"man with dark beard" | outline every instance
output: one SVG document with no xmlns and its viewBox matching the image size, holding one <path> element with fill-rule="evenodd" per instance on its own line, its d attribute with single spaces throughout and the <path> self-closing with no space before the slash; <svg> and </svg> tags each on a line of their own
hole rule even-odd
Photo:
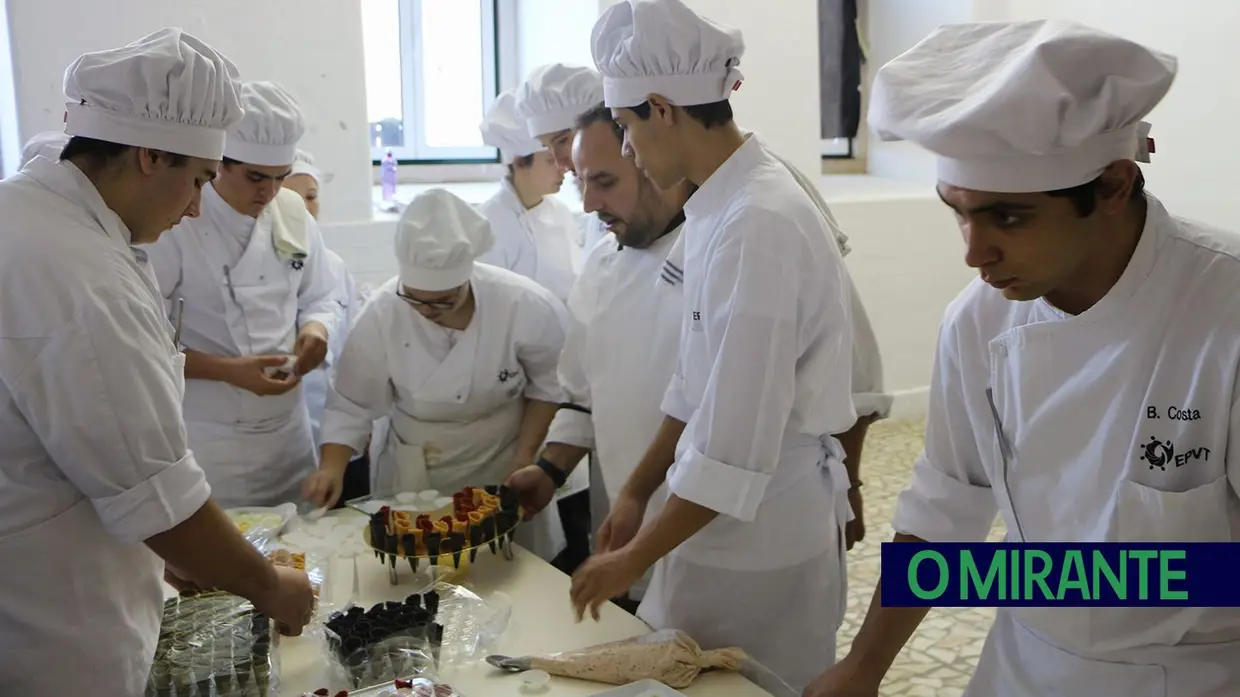
<svg viewBox="0 0 1240 697">
<path fill-rule="evenodd" d="M 567 476 L 591 450 L 596 450 L 601 464 L 602 484 L 610 502 L 620 491 L 664 420 L 658 406 L 677 363 L 682 311 L 682 268 L 668 258 L 684 222 L 683 207 L 692 192 L 692 184 L 683 183 L 661 192 L 622 152 L 623 135 L 602 104 L 579 117 L 572 153 L 586 213 L 595 213 L 615 238 L 606 237 L 594 247 L 569 298 L 570 326 L 558 369 L 566 400 L 551 426 L 538 464 L 515 472 L 508 483 L 521 491 L 528 515 L 546 508 Z M 643 577 L 620 604 L 633 611 L 648 579 Z M 647 515 L 656 514 L 664 496 L 662 487 L 649 503 Z M 595 511 L 597 521 L 602 521 L 607 511 Z"/>
</svg>

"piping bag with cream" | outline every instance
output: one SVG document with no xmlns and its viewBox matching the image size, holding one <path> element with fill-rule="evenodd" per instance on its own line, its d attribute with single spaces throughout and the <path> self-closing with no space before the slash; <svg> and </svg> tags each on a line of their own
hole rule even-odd
<svg viewBox="0 0 1240 697">
<path fill-rule="evenodd" d="M 653 679 L 678 690 L 690 686 L 702 672 L 721 670 L 741 672 L 752 662 L 744 651 L 738 648 L 704 650 L 687 634 L 678 630 L 663 630 L 646 635 L 578 650 L 543 656 L 512 658 L 504 656 L 489 656 L 486 660 L 491 665 L 509 672 L 523 672 L 529 670 L 541 670 L 554 675 L 614 685 L 623 685 L 646 679 Z M 778 696 L 798 697 L 797 693 L 785 685 L 772 685 L 778 691 L 767 690 Z"/>
</svg>

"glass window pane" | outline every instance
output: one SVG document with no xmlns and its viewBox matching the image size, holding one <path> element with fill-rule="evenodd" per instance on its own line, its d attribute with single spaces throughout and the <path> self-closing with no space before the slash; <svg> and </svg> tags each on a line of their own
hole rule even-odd
<svg viewBox="0 0 1240 697">
<path fill-rule="evenodd" d="M 420 36 L 422 41 L 423 123 L 425 145 L 434 148 L 483 147 L 478 128 L 484 114 L 483 66 L 483 46 L 481 4 L 478 0 L 421 0 Z"/>
<path fill-rule="evenodd" d="M 365 77 L 367 96 L 368 120 L 370 124 L 370 140 L 373 148 L 404 147 L 403 120 L 403 102 L 399 0 L 361 0 L 364 42 Z"/>
</svg>

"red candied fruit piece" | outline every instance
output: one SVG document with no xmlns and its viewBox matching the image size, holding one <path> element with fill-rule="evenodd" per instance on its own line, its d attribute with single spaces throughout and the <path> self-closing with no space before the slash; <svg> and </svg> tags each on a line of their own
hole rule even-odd
<svg viewBox="0 0 1240 697">
<path fill-rule="evenodd" d="M 456 521 L 465 523 L 469 522 L 469 517 L 467 512 L 462 511 L 457 513 L 455 517 Z"/>
<path fill-rule="evenodd" d="M 477 487 L 471 486 L 465 486 L 461 491 L 461 493 L 472 498 Z"/>
<path fill-rule="evenodd" d="M 412 680 L 408 680 L 396 679 L 394 683 L 396 689 L 412 689 L 413 685 Z"/>
<path fill-rule="evenodd" d="M 348 697 L 349 693 L 347 690 L 340 690 L 342 691 L 337 692 L 335 696 L 336 697 Z"/>
<path fill-rule="evenodd" d="M 321 688 L 317 690 L 312 694 L 322 697 L 327 697 L 330 693 L 327 688 Z"/>
<path fill-rule="evenodd" d="M 439 520 L 446 523 L 447 523 L 450 527 L 453 521 L 453 517 L 451 516 L 445 516 Z"/>
<path fill-rule="evenodd" d="M 426 515 L 419 515 L 415 521 L 417 528 L 421 529 L 427 532 L 433 531 L 433 525 L 431 519 Z"/>
</svg>

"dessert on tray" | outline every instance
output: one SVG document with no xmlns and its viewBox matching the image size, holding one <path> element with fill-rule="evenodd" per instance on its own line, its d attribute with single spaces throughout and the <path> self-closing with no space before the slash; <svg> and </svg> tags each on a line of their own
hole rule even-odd
<svg viewBox="0 0 1240 697">
<path fill-rule="evenodd" d="M 416 573 L 420 559 L 430 560 L 431 565 L 449 566 L 460 568 L 463 554 L 468 553 L 467 559 L 472 562 L 476 558 L 477 550 L 486 544 L 494 554 L 510 544 L 520 517 L 519 501 L 515 491 L 502 486 L 466 487 L 452 496 L 451 513 L 435 517 L 385 505 L 372 515 L 365 533 L 367 541 L 381 560 L 386 556 L 394 569 L 397 557 L 406 559 Z"/>
<path fill-rule="evenodd" d="M 271 654 L 278 637 L 273 633 L 270 621 L 244 599 L 218 591 L 191 591 L 166 601 L 153 663 L 145 694 L 149 697 L 168 697 L 186 695 L 206 697 L 269 697 L 275 684 Z"/>
<path fill-rule="evenodd" d="M 438 617 L 440 598 L 437 591 L 411 594 L 402 602 L 381 602 L 366 610 L 358 606 L 334 615 L 326 622 L 328 647 L 339 665 L 345 668 L 353 685 L 360 686 L 388 683 L 395 679 L 434 668 L 444 636 L 444 627 Z"/>
</svg>

